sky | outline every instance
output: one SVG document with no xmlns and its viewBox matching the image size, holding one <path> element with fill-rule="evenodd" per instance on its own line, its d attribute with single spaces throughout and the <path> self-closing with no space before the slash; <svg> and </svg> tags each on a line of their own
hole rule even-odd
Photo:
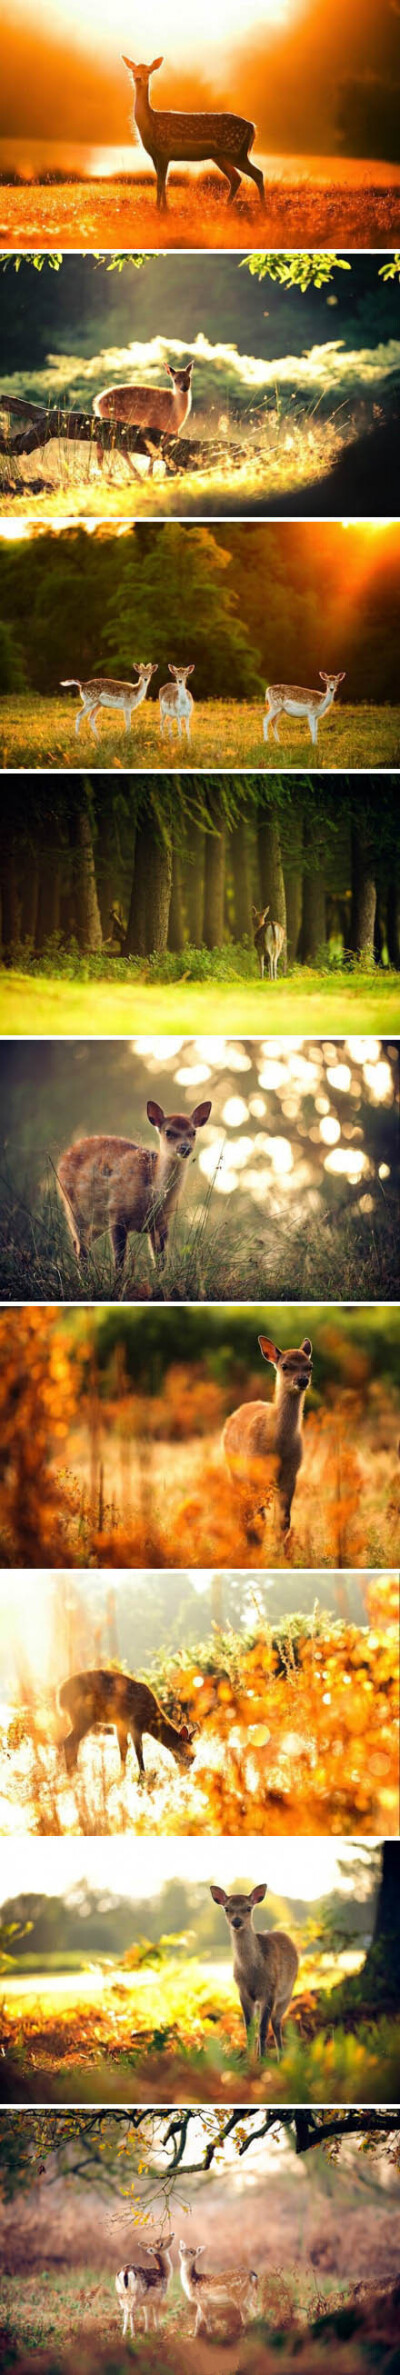
<svg viewBox="0 0 400 2375">
<path fill-rule="evenodd" d="M 112 49 L 114 55 L 122 53 L 148 63 L 162 52 L 170 67 L 181 61 L 183 66 L 195 55 L 206 71 L 209 48 L 220 51 L 222 73 L 226 48 L 233 39 L 243 36 L 247 25 L 252 29 L 262 24 L 284 30 L 299 12 L 297 0 L 218 0 L 217 11 L 209 0 L 193 0 L 186 14 L 180 0 L 150 0 L 135 0 L 134 10 L 130 0 L 119 0 L 116 11 L 110 11 L 109 0 L 67 0 L 39 0 L 17 0 L 15 15 L 34 22 L 36 29 L 42 33 L 65 33 L 67 22 L 69 34 L 99 50 L 99 31 L 103 43 Z"/>
<path fill-rule="evenodd" d="M 219 1840 L 196 1837 L 195 1850 L 193 1839 L 144 1837 L 136 1839 L 125 1836 L 86 1841 L 63 1838 L 16 1838 L 3 1841 L 1 1851 L 1 1902 L 27 1891 L 66 1895 L 84 1879 L 95 1890 L 132 1898 L 156 1895 L 170 1878 L 209 1883 L 213 1881 L 229 1890 L 238 1878 L 249 1874 L 249 1884 L 265 1880 L 270 1891 L 279 1895 L 304 1896 L 308 1902 L 344 1883 L 339 1865 L 352 1863 L 358 1842 L 318 1838 L 240 1839 Z M 346 1888 L 352 1889 L 350 1869 Z"/>
</svg>

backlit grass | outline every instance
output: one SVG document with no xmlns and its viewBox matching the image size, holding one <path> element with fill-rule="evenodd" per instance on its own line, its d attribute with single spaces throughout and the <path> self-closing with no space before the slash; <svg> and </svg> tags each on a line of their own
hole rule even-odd
<svg viewBox="0 0 400 2375">
<path fill-rule="evenodd" d="M 279 174 L 268 176 L 264 210 L 244 183 L 237 203 L 227 211 L 225 187 L 220 176 L 210 173 L 198 179 L 170 179 L 168 213 L 157 214 L 153 185 L 138 178 L 38 184 L 2 185 L 0 196 L 0 240 L 5 248 L 138 249 L 173 248 L 246 249 L 263 245 L 284 249 L 309 246 L 330 249 L 389 248 L 400 243 L 400 190 L 388 164 L 385 178 L 372 164 L 367 178 L 365 165 L 352 160 L 340 160 L 332 173 L 332 161 L 298 159 L 298 171 L 293 173 L 293 159 L 279 159 Z"/>
<path fill-rule="evenodd" d="M 263 737 L 264 702 L 195 701 L 190 742 L 160 731 L 158 703 L 144 703 L 133 716 L 130 732 L 125 730 L 123 716 L 100 710 L 97 743 L 86 720 L 76 735 L 75 718 L 81 700 L 29 693 L 4 697 L 1 705 L 0 763 L 3 768 L 62 769 L 88 763 L 93 767 L 168 770 L 173 766 L 206 769 L 240 767 L 276 770 L 278 750 L 280 765 L 290 769 L 312 764 L 333 769 L 395 767 L 400 764 L 400 706 L 366 704 L 337 706 L 321 723 L 315 756 L 306 723 L 287 733 L 282 721 L 279 731 L 279 743 L 270 735 L 267 743 Z"/>
<path fill-rule="evenodd" d="M 400 983 L 396 973 L 338 969 L 323 971 L 303 966 L 274 984 L 236 972 L 221 974 L 220 953 L 216 951 L 208 979 L 191 979 L 185 969 L 187 958 L 184 951 L 181 976 L 167 981 L 151 967 L 132 972 L 127 964 L 109 969 L 108 976 L 93 979 L 83 960 L 72 972 L 40 971 L 40 959 L 34 972 L 18 967 L 0 974 L 0 1030 L 5 1036 L 126 1035 L 132 1030 L 132 1000 L 134 991 L 134 1025 L 138 1034 L 182 1033 L 189 1036 L 216 1030 L 216 989 L 218 1000 L 218 1029 L 230 1034 L 299 1033 L 331 1034 L 399 1032 Z"/>
</svg>

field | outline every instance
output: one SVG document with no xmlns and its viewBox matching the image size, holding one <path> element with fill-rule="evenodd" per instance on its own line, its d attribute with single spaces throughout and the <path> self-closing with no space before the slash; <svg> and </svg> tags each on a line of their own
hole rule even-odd
<svg viewBox="0 0 400 2375">
<path fill-rule="evenodd" d="M 331 971 L 300 966 L 273 984 L 235 970 L 235 958 L 230 951 L 214 952 L 207 979 L 186 970 L 195 963 L 186 950 L 172 980 L 161 963 L 133 970 L 121 963 L 91 978 L 90 967 L 77 959 L 59 970 L 59 958 L 43 970 L 39 958 L 25 972 L 19 963 L 0 975 L 0 1029 L 5 1036 L 126 1035 L 132 1028 L 132 996 L 136 1031 L 141 1034 L 210 1033 L 215 1027 L 215 996 L 218 989 L 218 1029 L 230 1035 L 270 1032 L 304 1035 L 304 1027 L 315 1035 L 361 1033 L 398 1034 L 400 999 L 399 978 L 394 972 L 366 971 L 357 965 L 352 971 L 336 966 Z"/>
<path fill-rule="evenodd" d="M 202 1964 L 185 1946 L 183 1958 L 161 1941 L 161 1953 L 144 1939 L 127 1957 L 129 1966 L 98 1967 L 93 1956 L 89 1970 L 63 1973 L 61 1956 L 56 1973 L 3 1974 L 0 2005 L 1 2091 L 3 2100 L 69 2102 L 210 2103 L 397 2103 L 400 2073 L 400 2020 L 368 2014 L 361 2003 L 343 2018 L 335 2014 L 335 1990 L 344 1976 L 340 1956 L 305 1956 L 285 2025 L 283 2052 L 278 2064 L 272 2041 L 261 2065 L 254 2044 L 243 2048 L 243 2020 L 230 1966 Z M 356 1970 L 363 1960 L 354 1956 Z"/>
<path fill-rule="evenodd" d="M 399 1816 L 398 1662 L 398 1584 L 393 1577 L 368 1588 L 369 1629 L 320 1614 L 309 1620 L 299 1615 L 274 1630 L 254 1618 L 245 1640 L 232 1629 L 214 1632 L 191 1649 L 163 1655 L 144 1672 L 168 1716 L 193 1726 L 194 1764 L 187 1776 L 177 1769 L 167 1751 L 148 1736 L 145 1742 L 146 1779 L 140 1782 L 132 1750 L 122 1779 L 116 1740 L 89 1735 L 80 1750 L 76 1772 L 68 1779 L 61 1742 L 62 1720 L 54 1720 L 54 1697 L 30 1685 L 29 1705 L 16 1700 L 9 1724 L 3 1720 L 0 1751 L 0 1831 L 10 1833 L 101 1835 L 125 1832 L 171 1834 L 264 1835 L 273 1826 L 275 1835 L 365 1833 L 369 1836 L 397 1833 Z"/>
<path fill-rule="evenodd" d="M 39 2375 L 75 2374 L 77 2359 L 84 2375 L 126 2375 L 134 2360 L 140 2375 L 162 2366 L 163 2375 L 205 2375 L 210 2366 L 229 2375 L 293 2375 L 298 2368 L 322 2375 L 333 2356 L 337 2375 L 366 2375 L 396 2366 L 396 2302 L 394 2292 L 399 2257 L 395 2189 L 386 2194 L 371 2172 L 357 2177 L 357 2162 L 348 2176 L 329 2165 L 329 2192 L 320 2152 L 317 2166 L 299 2178 L 293 2163 L 282 2172 L 281 2160 L 248 2183 L 232 2171 L 230 2183 L 184 2180 L 190 2215 L 173 2203 L 173 2278 L 163 2312 L 161 2335 L 122 2344 L 114 2284 L 115 2270 L 129 2258 L 145 2265 L 146 2231 L 132 2229 L 128 2206 L 96 2182 L 69 2185 L 54 2176 L 2 2206 L 1 2225 L 5 2272 L 1 2282 L 2 2357 L 5 2370 L 27 2375 L 33 2364 Z M 180 2288 L 177 2266 L 177 2235 L 206 2242 L 206 2267 L 254 2265 L 259 2273 L 259 2315 L 239 2340 L 193 2341 L 193 2313 Z"/>
<path fill-rule="evenodd" d="M 198 182 L 170 179 L 168 213 L 161 216 L 157 213 L 153 191 L 136 176 L 119 180 L 48 181 L 0 185 L 0 243 L 6 248 L 94 249 L 211 248 L 248 249 L 259 244 L 279 248 L 374 249 L 395 247 L 400 242 L 400 190 L 396 171 L 343 159 L 321 160 L 311 157 L 306 172 L 300 160 L 279 160 L 279 176 L 268 178 L 264 209 L 247 194 L 245 183 L 238 201 L 227 213 L 225 189 L 220 177 L 207 175 Z"/>
<path fill-rule="evenodd" d="M 122 716 L 111 727 L 100 718 L 97 743 L 86 721 L 76 736 L 75 715 L 81 708 L 79 698 L 47 698 L 33 693 L 3 698 L 1 712 L 0 763 L 3 768 L 75 769 L 79 760 L 89 756 L 91 768 L 133 767 L 156 770 L 174 765 L 204 768 L 276 768 L 278 744 L 270 734 L 267 744 L 263 737 L 263 706 L 229 700 L 196 703 L 189 745 L 170 733 L 160 736 L 158 706 L 149 702 L 126 733 Z M 400 707 L 362 703 L 353 708 L 350 703 L 337 708 L 321 726 L 317 747 L 318 765 L 336 769 L 395 768 L 400 764 Z M 298 730 L 287 739 L 282 724 L 279 730 L 279 760 L 285 768 L 308 766 L 313 752 L 307 728 L 301 721 Z"/>
<path fill-rule="evenodd" d="M 207 461 L 208 430 L 199 435 L 198 455 L 187 469 L 172 460 L 169 466 L 161 459 L 153 466 L 136 458 L 134 474 L 118 452 L 106 454 L 101 470 L 93 446 L 54 439 L 29 457 L 13 458 L 11 442 L 6 458 L 0 462 L 1 517 L 25 518 L 28 510 L 36 520 L 86 519 L 186 518 L 245 514 L 250 505 L 253 512 L 290 507 L 290 498 L 312 488 L 315 499 L 320 479 L 326 487 L 326 473 L 336 469 L 344 453 L 356 448 L 360 432 L 364 437 L 373 424 L 373 408 L 352 402 L 341 403 L 339 388 L 332 416 L 319 417 L 314 393 L 308 404 L 285 400 L 286 390 L 279 390 L 279 402 L 265 406 L 264 420 L 260 408 L 256 420 L 229 418 L 229 395 L 223 435 L 210 440 L 211 459 Z"/>
</svg>

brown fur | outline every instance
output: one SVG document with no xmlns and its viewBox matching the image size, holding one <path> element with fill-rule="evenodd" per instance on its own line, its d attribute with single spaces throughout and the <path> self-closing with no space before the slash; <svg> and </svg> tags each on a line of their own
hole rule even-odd
<svg viewBox="0 0 400 2375">
<path fill-rule="evenodd" d="M 143 146 L 152 159 L 157 175 L 157 205 L 163 209 L 166 204 L 166 181 L 170 160 L 199 160 L 212 159 L 229 181 L 229 201 L 233 200 L 240 185 L 241 173 L 246 172 L 255 183 L 262 203 L 265 197 L 262 173 L 250 160 L 248 153 L 255 137 L 255 124 L 231 113 L 158 110 L 152 108 L 149 95 L 150 76 L 164 63 L 161 57 L 149 64 L 136 64 L 125 56 L 123 60 L 135 84 L 134 118 Z"/>
<path fill-rule="evenodd" d="M 230 1474 L 241 1499 L 245 1526 L 249 1541 L 262 1540 L 267 1506 L 275 1483 L 278 1491 L 281 1527 L 286 1536 L 290 1530 L 292 1504 L 298 1473 L 303 1457 L 302 1430 L 305 1392 L 311 1381 L 311 1340 L 306 1338 L 300 1348 L 289 1348 L 282 1353 L 268 1338 L 259 1337 L 258 1341 L 264 1358 L 276 1367 L 275 1397 L 272 1404 L 259 1401 L 242 1404 L 227 1420 L 223 1434 L 223 1446 Z"/>
<path fill-rule="evenodd" d="M 58 1689 L 58 1705 L 60 1712 L 69 1716 L 72 1728 L 63 1745 L 68 1773 L 75 1769 L 80 1744 L 90 1731 L 99 1726 L 116 1726 L 122 1768 L 126 1764 L 129 1734 L 132 1740 L 140 1773 L 144 1773 L 143 1732 L 159 1740 L 168 1749 L 182 1767 L 190 1767 L 194 1754 L 191 1746 L 188 1726 L 184 1725 L 180 1728 L 170 1721 L 150 1687 L 131 1676 L 105 1669 L 89 1670 L 68 1678 Z"/>
<path fill-rule="evenodd" d="M 253 1928 L 253 1909 L 266 1895 L 266 1884 L 260 1884 L 254 1888 L 248 1898 L 242 1893 L 227 1894 L 223 1889 L 212 1885 L 211 1894 L 215 1902 L 222 1905 L 232 1933 L 233 1966 L 248 2035 L 256 2005 L 260 2008 L 258 2043 L 258 2053 L 261 2058 L 267 2043 L 269 2024 L 271 2022 L 278 2058 L 282 2044 L 282 2019 L 289 2005 L 298 1968 L 297 1951 L 289 1935 L 281 1930 L 259 1933 Z"/>
<path fill-rule="evenodd" d="M 170 1220 L 182 1190 L 185 1162 L 194 1150 L 197 1129 L 205 1126 L 211 1111 L 210 1100 L 195 1108 L 191 1115 L 174 1114 L 165 1116 L 162 1108 L 151 1099 L 147 1103 L 148 1119 L 159 1132 L 160 1145 L 157 1152 L 124 1138 L 109 1136 L 87 1137 L 70 1146 L 61 1157 L 58 1166 L 58 1182 L 77 1259 L 84 1257 L 92 1240 L 109 1228 L 115 1267 L 122 1270 L 129 1233 L 147 1233 L 151 1254 L 163 1256 L 168 1240 Z"/>
</svg>

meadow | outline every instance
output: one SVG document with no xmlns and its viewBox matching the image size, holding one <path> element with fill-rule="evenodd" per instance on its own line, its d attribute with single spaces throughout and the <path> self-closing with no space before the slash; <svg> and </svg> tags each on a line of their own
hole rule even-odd
<svg viewBox="0 0 400 2375">
<path fill-rule="evenodd" d="M 242 966 L 237 949 L 214 950 L 207 960 L 205 952 L 185 948 L 181 959 L 153 960 L 151 964 L 101 960 L 101 970 L 75 955 L 62 959 L 58 949 L 45 960 L 18 955 L 10 968 L 0 972 L 0 1029 L 6 1036 L 125 1035 L 132 1027 L 133 1000 L 135 1029 L 139 1034 L 211 1033 L 215 1026 L 215 1000 L 218 993 L 218 1029 L 235 1036 L 241 1032 L 260 1034 L 267 1030 L 303 1036 L 305 1024 L 316 1036 L 399 1032 L 399 979 L 395 971 L 366 969 L 361 965 L 295 966 L 273 984 Z"/>
<path fill-rule="evenodd" d="M 33 693 L 3 696 L 1 709 L 0 764 L 4 769 L 22 768 L 53 769 L 74 768 L 86 750 L 90 763 L 103 769 L 126 766 L 158 771 L 176 764 L 202 768 L 276 768 L 278 743 L 270 734 L 268 742 L 263 739 L 264 706 L 240 700 L 195 702 L 189 745 L 174 733 L 160 733 L 158 706 L 148 702 L 134 718 L 127 734 L 122 717 L 109 726 L 106 713 L 100 711 L 97 743 L 86 721 L 76 735 L 75 716 L 81 709 L 80 696 L 59 698 Z M 364 703 L 337 706 L 321 724 L 317 747 L 318 766 L 336 769 L 397 768 L 400 762 L 400 707 Z M 288 737 L 283 722 L 279 729 L 279 759 L 287 770 L 309 763 L 313 747 L 303 721 Z"/>
<path fill-rule="evenodd" d="M 344 453 L 356 452 L 358 437 L 371 430 L 374 408 L 355 402 L 340 403 L 338 390 L 331 417 L 324 406 L 324 419 L 319 418 L 314 389 L 308 404 L 293 401 L 293 393 L 278 389 L 275 405 L 237 422 L 233 415 L 223 418 L 223 430 L 199 432 L 190 421 L 187 439 L 198 438 L 198 458 L 195 451 L 189 466 L 171 452 L 166 462 L 161 456 L 153 465 L 135 456 L 134 474 L 119 451 L 106 452 L 101 470 L 96 460 L 94 444 L 72 444 L 56 437 L 30 456 L 14 456 L 11 443 L 0 463 L 1 517 L 25 518 L 29 510 L 36 520 L 61 521 L 67 512 L 69 519 L 205 518 L 233 512 L 239 517 L 250 506 L 254 512 L 289 506 L 291 495 L 314 489 L 338 465 Z M 225 411 L 223 388 L 219 398 Z M 42 395 L 38 376 L 38 402 Z"/>
<path fill-rule="evenodd" d="M 197 180 L 171 175 L 168 211 L 162 218 L 157 212 L 153 187 L 138 175 L 95 180 L 45 176 L 42 182 L 1 180 L 0 244 L 8 249 L 56 248 L 89 250 L 174 248 L 245 249 L 261 244 L 279 248 L 373 249 L 394 247 L 400 242 L 400 192 L 397 171 L 352 160 L 314 158 L 294 160 L 279 159 L 279 172 L 268 176 L 264 209 L 243 193 L 227 213 L 225 188 L 219 175 L 207 174 Z"/>
</svg>

